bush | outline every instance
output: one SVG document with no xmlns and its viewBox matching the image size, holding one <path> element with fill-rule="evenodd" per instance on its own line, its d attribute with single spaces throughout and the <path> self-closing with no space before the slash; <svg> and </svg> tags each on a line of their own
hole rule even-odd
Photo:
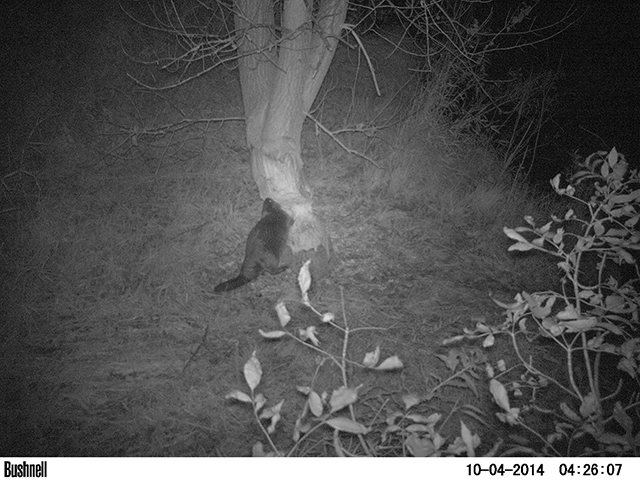
<svg viewBox="0 0 640 482">
<path fill-rule="evenodd" d="M 501 409 L 497 416 L 499 420 L 511 426 L 521 428 L 532 437 L 507 449 L 504 454 L 524 453 L 536 455 L 638 455 L 640 451 L 640 429 L 638 425 L 640 405 L 640 345 L 638 317 L 639 303 L 639 275 L 636 259 L 640 244 L 640 180 L 637 170 L 630 170 L 625 158 L 614 149 L 610 152 L 597 152 L 587 158 L 566 187 L 560 187 L 560 174 L 550 181 L 556 193 L 569 199 L 577 207 L 539 227 L 531 217 L 525 217 L 528 227 L 504 228 L 505 234 L 515 242 L 509 251 L 538 251 L 557 258 L 562 275 L 561 292 L 551 291 L 518 294 L 512 304 L 496 302 L 506 310 L 504 322 L 496 327 L 483 323 L 446 342 L 482 338 L 484 348 L 493 346 L 497 335 L 509 336 L 517 360 L 516 366 L 508 368 L 503 360 L 495 366 L 487 365 L 492 396 Z M 550 363 L 542 357 L 523 354 L 524 343 L 542 339 L 551 341 L 563 354 L 564 363 L 560 366 Z M 549 425 L 538 423 L 535 414 L 542 414 Z M 559 396 L 549 397 L 553 387 Z"/>
</svg>

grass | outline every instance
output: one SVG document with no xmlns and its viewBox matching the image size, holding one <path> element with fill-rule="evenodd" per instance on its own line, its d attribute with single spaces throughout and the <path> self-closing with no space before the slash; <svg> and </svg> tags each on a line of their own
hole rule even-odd
<svg viewBox="0 0 640 482">
<path fill-rule="evenodd" d="M 277 325 L 273 305 L 294 290 L 295 273 L 262 277 L 247 287 L 219 297 L 212 294 L 213 285 L 237 273 L 247 234 L 260 214 L 260 201 L 251 179 L 242 123 L 200 124 L 164 135 L 154 129 L 181 119 L 241 115 L 240 93 L 233 72 L 222 71 L 160 96 L 143 92 L 125 76 L 141 68 L 120 52 L 120 40 L 133 47 L 145 36 L 115 12 L 84 38 L 83 49 L 64 36 L 29 62 L 37 78 L 11 87 L 26 98 L 24 109 L 15 109 L 17 128 L 4 152 L 2 202 L 2 362 L 0 415 L 9 426 L 0 439 L 0 453 L 17 456 L 116 456 L 247 455 L 261 434 L 243 408 L 224 400 L 224 395 L 242 384 L 242 366 L 255 349 L 268 373 L 263 388 L 271 400 L 288 399 L 279 442 L 284 444 L 304 399 L 296 398 L 295 385 L 307 384 L 316 367 L 313 357 L 298 345 L 261 341 L 257 329 Z M 388 98 L 377 98 L 358 86 L 353 93 L 341 77 L 356 61 L 343 50 L 337 54 L 322 110 L 322 121 L 335 128 L 344 117 L 356 124 L 389 115 L 388 120 L 406 119 L 379 133 L 374 142 L 353 135 L 350 146 L 364 149 L 381 167 L 345 155 L 335 144 L 309 127 L 303 135 L 305 170 L 315 191 L 314 206 L 330 230 L 336 255 L 334 274 L 314 286 L 313 305 L 339 313 L 343 288 L 346 313 L 353 327 L 379 327 L 353 340 L 351 347 L 356 359 L 380 343 L 384 352 L 398 353 L 406 363 L 401 375 L 352 374 L 354 384 L 364 383 L 362 410 L 374 413 L 389 400 L 407 392 L 426 393 L 446 371 L 434 354 L 445 352 L 438 342 L 471 323 L 474 316 L 497 314 L 488 291 L 510 298 L 515 291 L 544 286 L 554 272 L 534 256 L 507 256 L 501 227 L 546 208 L 532 193 L 500 181 L 501 166 L 490 148 L 457 138 L 431 103 L 413 104 L 405 86 L 399 109 L 390 112 Z M 430 405 L 446 414 L 476 400 L 465 388 L 445 388 Z M 391 92 L 406 84 L 393 76 L 403 59 L 398 55 L 390 72 L 379 71 L 381 83 Z M 303 455 L 332 455 L 321 434 L 302 449 Z M 318 379 L 319 389 L 331 391 L 341 381 L 329 370 Z M 64 55 L 69 75 L 51 75 L 55 66 L 43 59 Z M 341 340 L 329 332 L 320 331 L 324 348 L 338 350 Z M 293 313 L 295 323 L 308 322 L 311 315 L 301 308 Z M 371 45 L 380 65 L 386 65 L 383 45 Z M 452 418 L 443 431 L 454 435 L 459 428 Z"/>
</svg>

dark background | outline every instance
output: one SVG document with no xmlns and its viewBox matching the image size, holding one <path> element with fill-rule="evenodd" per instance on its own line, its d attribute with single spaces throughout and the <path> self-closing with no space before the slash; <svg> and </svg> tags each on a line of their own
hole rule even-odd
<svg viewBox="0 0 640 482">
<path fill-rule="evenodd" d="M 561 73 L 558 89 L 558 102 L 552 125 L 552 149 L 575 152 L 584 157 L 597 150 L 606 150 L 615 147 L 637 166 L 640 155 L 640 98 L 638 91 L 640 80 L 640 2 L 633 0 L 588 0 L 574 3 L 584 14 L 572 27 L 537 50 L 547 58 L 540 57 L 550 69 L 559 68 Z M 550 152 L 543 152 L 539 172 L 553 170 L 554 162 Z M 540 8 L 559 9 L 570 7 L 571 1 L 543 1 Z"/>
</svg>

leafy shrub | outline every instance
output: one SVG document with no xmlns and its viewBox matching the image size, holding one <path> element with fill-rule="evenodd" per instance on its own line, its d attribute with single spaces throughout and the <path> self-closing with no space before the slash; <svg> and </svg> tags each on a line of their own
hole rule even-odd
<svg viewBox="0 0 640 482">
<path fill-rule="evenodd" d="M 460 435 L 450 441 L 438 432 L 446 418 L 436 411 L 426 415 L 420 412 L 420 404 L 429 401 L 435 392 L 459 379 L 472 383 L 470 372 L 477 364 L 464 363 L 465 358 L 453 350 L 445 361 L 453 374 L 432 389 L 429 395 L 421 397 L 411 394 L 404 395 L 398 405 L 388 400 L 376 411 L 363 410 L 357 415 L 354 407 L 361 402 L 359 392 L 363 386 L 354 387 L 348 375 L 348 366 L 363 370 L 391 372 L 402 370 L 403 362 L 395 355 L 380 361 L 381 350 L 379 346 L 366 354 L 361 362 L 352 361 L 349 355 L 349 339 L 359 331 L 372 328 L 350 328 L 343 309 L 343 325 L 339 324 L 332 313 L 320 313 L 311 306 L 307 295 L 311 280 L 307 261 L 300 271 L 298 279 L 302 295 L 301 303 L 311 309 L 323 323 L 341 332 L 343 340 L 341 354 L 333 354 L 320 347 L 319 330 L 314 326 L 292 330 L 287 328 L 291 318 L 284 302 L 275 305 L 281 329 L 273 331 L 259 331 L 263 338 L 270 340 L 288 339 L 301 344 L 318 354 L 316 371 L 309 385 L 295 387 L 298 393 L 305 397 L 305 403 L 294 424 L 292 435 L 293 446 L 286 449 L 277 446 L 273 437 L 282 418 L 284 399 L 274 405 L 268 405 L 267 398 L 257 389 L 263 377 L 262 366 L 255 351 L 244 366 L 244 377 L 250 392 L 232 390 L 225 398 L 250 405 L 256 422 L 260 428 L 268 448 L 261 442 L 256 442 L 251 449 L 254 456 L 286 456 L 303 455 L 302 445 L 311 434 L 320 434 L 337 456 L 366 456 L 399 455 L 430 456 L 467 454 L 473 456 L 481 441 L 461 420 Z M 326 363 L 340 371 L 342 386 L 320 393 L 315 384 L 319 372 Z M 472 412 L 472 407 L 467 407 L 465 413 Z M 478 420 L 479 414 L 469 413 Z M 394 405 L 402 408 L 393 409 Z"/>
<path fill-rule="evenodd" d="M 636 455 L 640 454 L 640 398 L 639 275 L 636 259 L 640 244 L 640 178 L 637 170 L 631 170 L 623 156 L 614 149 L 609 152 L 597 152 L 587 158 L 565 188 L 560 186 L 560 174 L 550 181 L 556 193 L 569 199 L 577 207 L 539 227 L 531 217 L 525 217 L 528 226 L 504 229 L 505 234 L 514 241 L 509 251 L 538 251 L 557 258 L 562 275 L 560 292 L 552 291 L 517 294 L 513 303 L 495 302 L 506 310 L 504 321 L 496 327 L 483 323 L 446 342 L 482 338 L 484 347 L 493 346 L 497 335 L 509 336 L 519 364 L 508 368 L 503 360 L 495 367 L 487 365 L 491 394 L 502 411 L 496 414 L 500 421 L 522 429 L 533 438 L 526 443 L 522 440 L 503 454 L 524 453 L 539 455 L 577 455 L 581 454 Z M 523 353 L 524 342 L 550 340 L 564 354 L 562 366 L 550 364 L 541 356 L 528 356 Z M 551 421 L 549 430 L 536 423 L 536 413 Z M 544 404 L 545 393 L 551 393 L 553 388 L 561 395 Z"/>
</svg>

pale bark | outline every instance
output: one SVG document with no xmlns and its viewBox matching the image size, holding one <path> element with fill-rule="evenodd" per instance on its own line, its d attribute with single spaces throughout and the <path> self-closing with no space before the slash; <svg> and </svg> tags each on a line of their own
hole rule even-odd
<svg viewBox="0 0 640 482">
<path fill-rule="evenodd" d="M 313 214 L 311 203 L 311 193 L 303 174 L 303 161 L 301 155 L 301 136 L 304 119 L 316 96 L 334 55 L 346 15 L 348 0 L 321 0 L 315 15 L 307 8 L 314 1 L 296 0 L 285 0 L 280 35 L 276 35 L 272 0 L 236 0 L 236 30 L 244 35 L 237 48 L 242 56 L 239 65 L 246 121 L 247 139 L 251 154 L 252 174 L 262 197 L 272 197 L 294 216 L 295 223 L 289 240 L 294 253 L 318 248 L 322 244 L 328 253 L 329 240 L 322 225 Z"/>
</svg>

